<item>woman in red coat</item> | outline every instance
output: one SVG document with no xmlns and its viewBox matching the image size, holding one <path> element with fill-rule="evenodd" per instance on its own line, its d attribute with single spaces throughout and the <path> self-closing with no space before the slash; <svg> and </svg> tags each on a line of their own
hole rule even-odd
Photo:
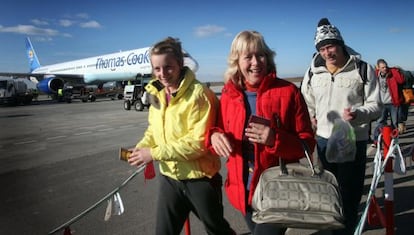
<svg viewBox="0 0 414 235">
<path fill-rule="evenodd" d="M 299 89 L 293 84 L 276 76 L 276 68 L 274 60 L 275 52 L 270 49 L 259 32 L 253 31 L 242 31 L 233 40 L 228 60 L 228 68 L 225 75 L 225 81 L 220 100 L 220 108 L 216 127 L 210 130 L 206 139 L 208 147 L 219 155 L 227 158 L 227 176 L 225 184 L 225 191 L 232 206 L 243 214 L 249 227 L 253 234 L 283 234 L 285 229 L 278 228 L 270 224 L 255 224 L 251 219 L 252 214 L 251 203 L 253 194 L 261 174 L 266 168 L 278 165 L 280 157 L 286 162 L 296 162 L 304 156 L 303 142 L 313 151 L 315 144 L 314 134 L 308 111 Z M 253 116 L 259 116 L 265 120 L 254 120 Z"/>
</svg>

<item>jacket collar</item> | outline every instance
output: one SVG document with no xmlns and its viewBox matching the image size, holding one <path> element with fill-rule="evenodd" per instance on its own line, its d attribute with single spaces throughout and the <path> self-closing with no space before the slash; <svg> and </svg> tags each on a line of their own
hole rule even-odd
<svg viewBox="0 0 414 235">
<path fill-rule="evenodd" d="M 234 98 L 239 96 L 243 94 L 244 91 L 238 86 L 232 81 L 234 80 L 230 80 L 224 85 L 223 90 L 223 92 L 228 93 L 229 96 Z M 275 72 L 272 72 L 270 73 L 264 77 L 257 91 L 259 93 L 263 92 L 269 88 L 270 88 L 270 84 L 274 82 L 274 81 L 278 79 Z"/>
<path fill-rule="evenodd" d="M 183 78 L 181 79 L 179 87 L 177 91 L 173 95 L 173 97 L 178 97 L 182 96 L 182 95 L 194 81 L 195 79 L 195 75 L 192 70 L 185 66 L 183 69 L 182 74 Z M 162 91 L 163 91 L 165 87 L 162 84 L 159 80 L 155 79 L 154 79 L 150 81 L 146 87 L 147 92 L 152 95 L 156 95 Z"/>
<path fill-rule="evenodd" d="M 325 62 L 325 61 L 319 53 L 318 53 L 313 57 L 311 65 L 311 70 L 314 74 L 323 73 L 329 73 L 326 67 Z M 356 62 L 361 59 L 354 55 L 349 55 L 349 57 L 347 61 L 343 67 L 341 71 L 347 71 L 354 70 L 356 65 Z"/>
</svg>

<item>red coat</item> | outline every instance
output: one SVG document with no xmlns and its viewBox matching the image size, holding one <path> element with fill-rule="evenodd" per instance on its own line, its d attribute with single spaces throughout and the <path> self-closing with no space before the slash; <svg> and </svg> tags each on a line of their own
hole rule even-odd
<svg viewBox="0 0 414 235">
<path fill-rule="evenodd" d="M 305 141 L 312 151 L 315 146 L 315 140 L 307 107 L 305 102 L 298 88 L 292 83 L 278 78 L 273 73 L 264 78 L 257 92 L 256 115 L 271 119 L 271 127 L 275 129 L 276 135 L 274 147 L 269 147 L 259 144 L 255 144 L 255 166 L 248 201 L 250 206 L 252 197 L 262 171 L 279 163 L 278 157 L 282 157 L 287 162 L 295 162 L 304 156 L 304 152 L 301 139 Z M 243 181 L 243 169 L 245 168 L 242 156 L 242 142 L 244 126 L 246 119 L 246 107 L 248 104 L 244 102 L 243 92 L 236 87 L 231 80 L 223 86 L 220 102 L 220 110 L 217 123 L 218 127 L 209 131 L 208 136 L 214 131 L 218 131 L 225 132 L 231 140 L 233 144 L 233 151 L 226 162 L 227 170 L 227 177 L 224 185 L 227 196 L 231 204 L 245 215 L 246 211 L 246 203 L 245 198 L 246 190 Z M 206 140 L 208 147 L 212 149 L 209 136 Z M 279 119 L 279 129 L 277 126 L 277 119 Z"/>
<path fill-rule="evenodd" d="M 393 105 L 395 106 L 399 106 L 404 103 L 404 98 L 402 92 L 402 86 L 405 82 L 404 76 L 398 68 L 388 68 L 387 80 L 387 85 L 389 90 Z M 379 70 L 376 70 L 376 72 L 377 78 L 379 74 Z"/>
</svg>

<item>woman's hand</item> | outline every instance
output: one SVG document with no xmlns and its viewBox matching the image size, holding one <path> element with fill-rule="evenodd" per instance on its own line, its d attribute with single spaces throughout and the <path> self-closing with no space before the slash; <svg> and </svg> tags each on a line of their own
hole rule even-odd
<svg viewBox="0 0 414 235">
<path fill-rule="evenodd" d="M 250 142 L 262 144 L 269 146 L 273 146 L 275 141 L 275 131 L 271 128 L 269 126 L 258 123 L 257 123 L 251 122 L 253 123 L 249 123 L 249 125 L 245 130 L 245 134 L 248 138 Z"/>
<path fill-rule="evenodd" d="M 153 161 L 152 156 L 150 150 L 150 148 L 135 148 L 131 154 L 128 160 L 128 163 L 132 166 L 136 166 L 138 167 L 142 165 L 150 162 Z"/>
<path fill-rule="evenodd" d="M 216 132 L 211 135 L 211 140 L 212 146 L 217 154 L 220 156 L 225 157 L 229 157 L 231 152 L 233 151 L 232 145 L 227 137 L 224 133 Z"/>
</svg>

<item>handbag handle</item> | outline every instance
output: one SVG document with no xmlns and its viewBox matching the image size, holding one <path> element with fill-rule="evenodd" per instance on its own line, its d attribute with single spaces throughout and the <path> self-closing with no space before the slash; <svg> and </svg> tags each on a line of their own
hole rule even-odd
<svg viewBox="0 0 414 235">
<path fill-rule="evenodd" d="M 309 152 L 309 148 L 306 143 L 302 140 L 301 141 L 302 145 L 304 149 L 304 151 L 306 158 L 311 170 L 312 170 L 312 176 L 318 173 L 319 175 L 320 171 L 321 170 L 315 168 L 310 157 Z M 281 169 L 281 174 L 284 175 L 288 175 L 288 171 L 286 165 L 286 164 L 280 156 L 279 158 L 279 165 Z"/>
</svg>

